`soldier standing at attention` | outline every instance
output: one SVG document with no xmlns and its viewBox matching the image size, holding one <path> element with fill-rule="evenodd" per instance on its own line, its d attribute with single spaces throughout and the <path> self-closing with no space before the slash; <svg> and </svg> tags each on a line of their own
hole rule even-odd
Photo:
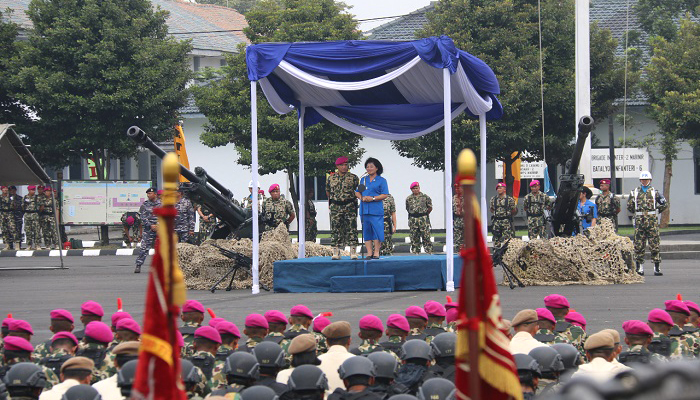
<svg viewBox="0 0 700 400">
<path fill-rule="evenodd" d="M 459 252 L 464 243 L 463 235 L 464 233 L 463 210 L 463 205 L 462 190 L 460 185 L 455 183 L 454 186 L 455 193 L 453 197 L 452 205 L 453 209 L 453 235 L 454 241 L 453 246 L 455 252 Z"/>
<path fill-rule="evenodd" d="M 262 213 L 267 215 L 269 222 L 264 227 L 265 232 L 273 230 L 280 224 L 284 223 L 288 230 L 290 224 L 296 217 L 292 204 L 287 200 L 280 198 L 280 188 L 278 184 L 272 184 L 269 189 L 270 198 L 266 199 L 263 203 L 262 208 Z"/>
<path fill-rule="evenodd" d="M 504 243 L 513 238 L 515 234 L 512 222 L 512 218 L 517 212 L 517 208 L 514 199 L 506 194 L 506 184 L 501 182 L 496 185 L 497 195 L 491 198 L 490 203 L 490 210 L 492 214 L 492 230 L 494 247 L 500 248 Z"/>
<path fill-rule="evenodd" d="M 411 252 L 418 254 L 421 252 L 421 244 L 427 254 L 432 254 L 433 248 L 430 240 L 431 230 L 429 215 L 433 209 L 432 205 L 432 201 L 430 197 L 420 191 L 420 186 L 418 182 L 413 182 L 410 186 L 411 194 L 406 199 L 406 207 L 409 217 L 409 223 L 411 243 Z"/>
<path fill-rule="evenodd" d="M 153 187 L 146 190 L 147 198 L 140 208 L 139 213 L 141 217 L 143 225 L 143 232 L 140 250 L 136 262 L 134 273 L 140 273 L 141 267 L 154 243 L 156 238 L 157 218 L 153 213 L 153 208 L 160 206 L 160 202 L 156 197 L 156 191 Z"/>
<path fill-rule="evenodd" d="M 24 196 L 23 203 L 24 216 L 26 240 L 27 244 L 29 250 L 35 250 L 39 249 L 41 241 L 41 231 L 38 212 L 39 210 L 39 200 L 36 194 L 36 186 L 30 185 L 28 188 L 28 194 Z"/>
<path fill-rule="evenodd" d="M 177 191 L 178 200 L 174 207 L 177 209 L 177 214 L 174 221 L 174 229 L 178 237 L 178 242 L 183 243 L 191 243 L 194 238 L 194 229 L 195 221 L 194 208 L 188 198 L 183 196 L 182 190 Z"/>
<path fill-rule="evenodd" d="M 21 250 L 20 246 L 22 241 L 23 212 L 22 201 L 23 200 L 22 196 L 17 195 L 17 190 L 16 186 L 9 186 L 9 193 L 12 200 L 12 207 L 15 224 L 16 232 L 15 237 L 16 243 L 15 250 Z"/>
<path fill-rule="evenodd" d="M 136 212 L 125 212 L 121 217 L 121 221 L 123 229 L 123 240 L 127 246 L 127 247 L 132 248 L 132 243 L 134 244 L 140 241 L 143 233 L 141 225 L 141 220 L 140 215 Z"/>
<path fill-rule="evenodd" d="M 315 242 L 317 234 L 317 222 L 316 217 L 317 213 L 314 202 L 313 203 L 314 191 L 312 187 L 307 191 L 306 202 L 306 206 L 305 213 L 306 217 L 305 224 L 305 241 Z"/>
<path fill-rule="evenodd" d="M 599 217 L 609 219 L 613 222 L 615 231 L 617 232 L 618 226 L 618 215 L 621 209 L 620 199 L 610 192 L 610 179 L 602 179 L 600 182 L 600 190 L 603 192 L 595 199 L 595 205 L 597 206 Z"/>
<path fill-rule="evenodd" d="M 637 270 L 640 275 L 644 275 L 644 256 L 646 243 L 648 240 L 652 261 L 655 265 L 654 270 L 654 275 L 659 276 L 663 275 L 660 270 L 660 244 L 658 215 L 668 208 L 668 204 L 663 195 L 650 185 L 652 178 L 651 172 L 643 171 L 640 175 L 641 186 L 632 191 L 628 200 L 627 207 L 628 212 L 634 215 L 633 219 L 635 231 L 634 240 L 634 246 Z"/>
<path fill-rule="evenodd" d="M 252 210 L 252 197 L 253 183 L 252 179 L 249 183 L 248 187 L 250 194 L 242 199 L 242 205 L 244 208 Z M 265 199 L 264 190 L 259 189 L 258 196 L 258 207 L 259 211 L 262 204 Z M 259 185 L 258 183 L 258 187 L 260 187 Z"/>
<path fill-rule="evenodd" d="M 0 230 L 2 230 L 2 236 L 4 245 L 3 249 L 9 249 L 14 241 L 16 231 L 12 209 L 12 199 L 9 194 L 9 190 L 6 186 L 2 186 L 1 189 L 2 193 L 0 196 Z"/>
<path fill-rule="evenodd" d="M 56 234 L 56 224 L 54 212 L 54 201 L 52 188 L 49 186 L 44 187 L 44 197 L 40 199 L 40 219 L 45 246 L 50 249 L 58 249 L 58 242 Z"/>
<path fill-rule="evenodd" d="M 524 209 L 527 215 L 528 236 L 530 240 L 539 238 L 543 239 L 547 238 L 545 223 L 544 210 L 551 210 L 551 200 L 546 194 L 540 191 L 540 184 L 539 180 L 533 180 L 530 184 L 531 192 L 526 195 L 524 201 Z"/>
<path fill-rule="evenodd" d="M 195 211 L 199 214 L 199 231 L 197 237 L 197 244 L 200 244 L 208 238 L 211 234 L 217 222 L 216 216 L 203 204 L 198 204 Z"/>
<path fill-rule="evenodd" d="M 397 222 L 396 217 L 396 207 L 394 199 L 392 195 L 388 193 L 387 198 L 383 199 L 384 217 L 384 234 L 385 238 L 380 247 L 380 255 L 392 255 L 394 250 L 393 235 L 396 231 Z"/>
<path fill-rule="evenodd" d="M 343 156 L 338 158 L 335 163 L 338 172 L 332 173 L 327 177 L 326 184 L 326 193 L 329 200 L 329 205 L 333 254 L 332 259 L 336 260 L 340 260 L 340 250 L 346 246 L 350 247 L 351 259 L 357 259 L 356 249 L 357 243 L 357 231 L 356 227 L 357 215 L 357 200 L 355 191 L 359 184 L 359 178 L 354 174 L 349 172 L 349 162 L 348 158 Z"/>
</svg>

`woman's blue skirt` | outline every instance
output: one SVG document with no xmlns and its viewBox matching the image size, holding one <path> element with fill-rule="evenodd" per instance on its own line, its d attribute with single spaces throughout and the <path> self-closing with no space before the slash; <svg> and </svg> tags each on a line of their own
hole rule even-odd
<svg viewBox="0 0 700 400">
<path fill-rule="evenodd" d="M 363 223 L 363 236 L 365 241 L 370 240 L 378 240 L 383 243 L 384 239 L 384 220 L 383 215 L 373 215 L 363 214 L 361 216 Z"/>
</svg>

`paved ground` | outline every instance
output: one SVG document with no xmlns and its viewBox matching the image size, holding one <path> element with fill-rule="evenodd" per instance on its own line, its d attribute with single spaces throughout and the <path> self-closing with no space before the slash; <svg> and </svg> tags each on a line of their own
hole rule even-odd
<svg viewBox="0 0 700 400">
<path fill-rule="evenodd" d="M 32 270 L 10 271 L 2 268 L 21 267 L 46 267 L 58 265 L 58 258 L 0 258 L 0 317 L 8 313 L 31 322 L 39 340 L 49 336 L 48 325 L 48 311 L 57 308 L 67 308 L 77 317 L 81 302 L 91 299 L 102 303 L 109 315 L 116 310 L 116 297 L 122 297 L 126 310 L 140 320 L 143 314 L 144 298 L 147 274 L 132 274 L 134 257 L 120 256 L 66 258 L 67 270 Z M 662 264 L 665 276 L 661 277 L 647 276 L 645 284 L 629 285 L 545 287 L 529 287 L 511 290 L 506 287 L 499 287 L 505 318 L 511 318 L 519 309 L 542 307 L 542 297 L 551 293 L 560 293 L 567 296 L 576 310 L 582 312 L 588 320 L 589 331 L 612 327 L 619 329 L 623 320 L 630 319 L 645 319 L 648 310 L 655 307 L 663 307 L 663 300 L 675 298 L 676 293 L 682 293 L 684 298 L 699 302 L 700 260 L 672 260 Z M 213 294 L 207 291 L 189 291 L 188 296 L 201 301 L 221 316 L 229 319 L 240 327 L 247 313 L 278 309 L 288 312 L 289 308 L 298 303 L 306 303 L 314 312 L 334 311 L 333 320 L 348 319 L 354 326 L 361 316 L 367 313 L 374 313 L 385 319 L 389 314 L 402 311 L 409 305 L 421 305 L 429 299 L 444 301 L 446 293 L 432 291 L 367 294 L 278 294 L 265 292 L 253 296 L 249 291 L 217 292 Z M 456 300 L 458 291 L 451 294 Z"/>
</svg>

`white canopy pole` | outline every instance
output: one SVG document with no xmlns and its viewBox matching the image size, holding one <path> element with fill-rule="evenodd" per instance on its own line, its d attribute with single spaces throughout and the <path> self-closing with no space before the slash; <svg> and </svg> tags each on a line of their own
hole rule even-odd
<svg viewBox="0 0 700 400">
<path fill-rule="evenodd" d="M 479 114 L 480 132 L 480 175 L 481 203 L 481 216 L 482 234 L 485 241 L 487 240 L 487 231 L 488 213 L 486 196 L 487 180 L 486 182 L 487 144 L 486 119 L 486 114 Z"/>
<path fill-rule="evenodd" d="M 304 159 L 304 121 L 305 107 L 300 105 L 299 112 L 299 118 L 298 122 L 299 130 L 299 170 L 298 177 L 299 183 L 298 187 L 299 193 L 299 215 L 297 216 L 298 220 L 298 240 L 299 244 L 298 249 L 298 258 L 305 258 L 305 217 L 306 213 L 305 206 L 305 182 Z"/>
<path fill-rule="evenodd" d="M 259 245 L 258 202 L 258 144 L 257 131 L 258 127 L 257 118 L 257 81 L 251 81 L 251 148 L 252 162 L 251 167 L 252 171 L 253 191 L 251 195 L 252 205 L 253 230 L 252 237 L 253 244 L 252 251 L 252 294 L 259 294 Z"/>
<path fill-rule="evenodd" d="M 590 0 L 576 0 L 575 11 L 575 78 L 576 116 L 574 138 L 576 138 L 578 122 L 582 116 L 591 114 L 590 71 L 590 29 L 589 12 Z M 583 174 L 585 179 L 584 184 L 592 188 L 592 176 L 591 151 L 591 136 L 589 135 L 585 143 L 579 166 L 580 173 Z"/>
<path fill-rule="evenodd" d="M 444 165 L 445 183 L 445 217 L 446 239 L 446 291 L 450 292 L 454 291 L 454 284 L 453 271 L 454 265 L 453 230 L 452 190 L 452 169 L 451 152 L 452 148 L 451 143 L 451 95 L 450 72 L 447 68 L 443 68 L 443 87 L 444 91 L 443 95 L 444 113 L 444 143 L 445 161 Z"/>
</svg>

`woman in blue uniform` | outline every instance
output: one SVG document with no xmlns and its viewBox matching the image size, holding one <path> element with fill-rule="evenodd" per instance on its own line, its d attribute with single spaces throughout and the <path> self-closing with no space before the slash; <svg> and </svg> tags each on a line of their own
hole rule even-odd
<svg viewBox="0 0 700 400">
<path fill-rule="evenodd" d="M 597 207 L 594 202 L 590 201 L 590 199 L 592 196 L 592 192 L 589 188 L 584 186 L 579 192 L 579 201 L 577 205 L 578 211 L 582 217 L 581 224 L 583 230 L 587 230 L 590 226 L 595 226 L 597 221 L 598 215 Z"/>
<path fill-rule="evenodd" d="M 387 181 L 381 175 L 383 172 L 383 166 L 377 159 L 370 157 L 365 162 L 365 166 L 367 175 L 360 180 L 360 185 L 356 192 L 357 198 L 361 200 L 360 210 L 359 210 L 363 225 L 363 236 L 368 255 L 367 258 L 379 259 L 380 251 L 380 242 L 384 242 L 384 226 L 383 217 L 384 213 L 382 201 L 386 198 L 389 193 Z"/>
</svg>

